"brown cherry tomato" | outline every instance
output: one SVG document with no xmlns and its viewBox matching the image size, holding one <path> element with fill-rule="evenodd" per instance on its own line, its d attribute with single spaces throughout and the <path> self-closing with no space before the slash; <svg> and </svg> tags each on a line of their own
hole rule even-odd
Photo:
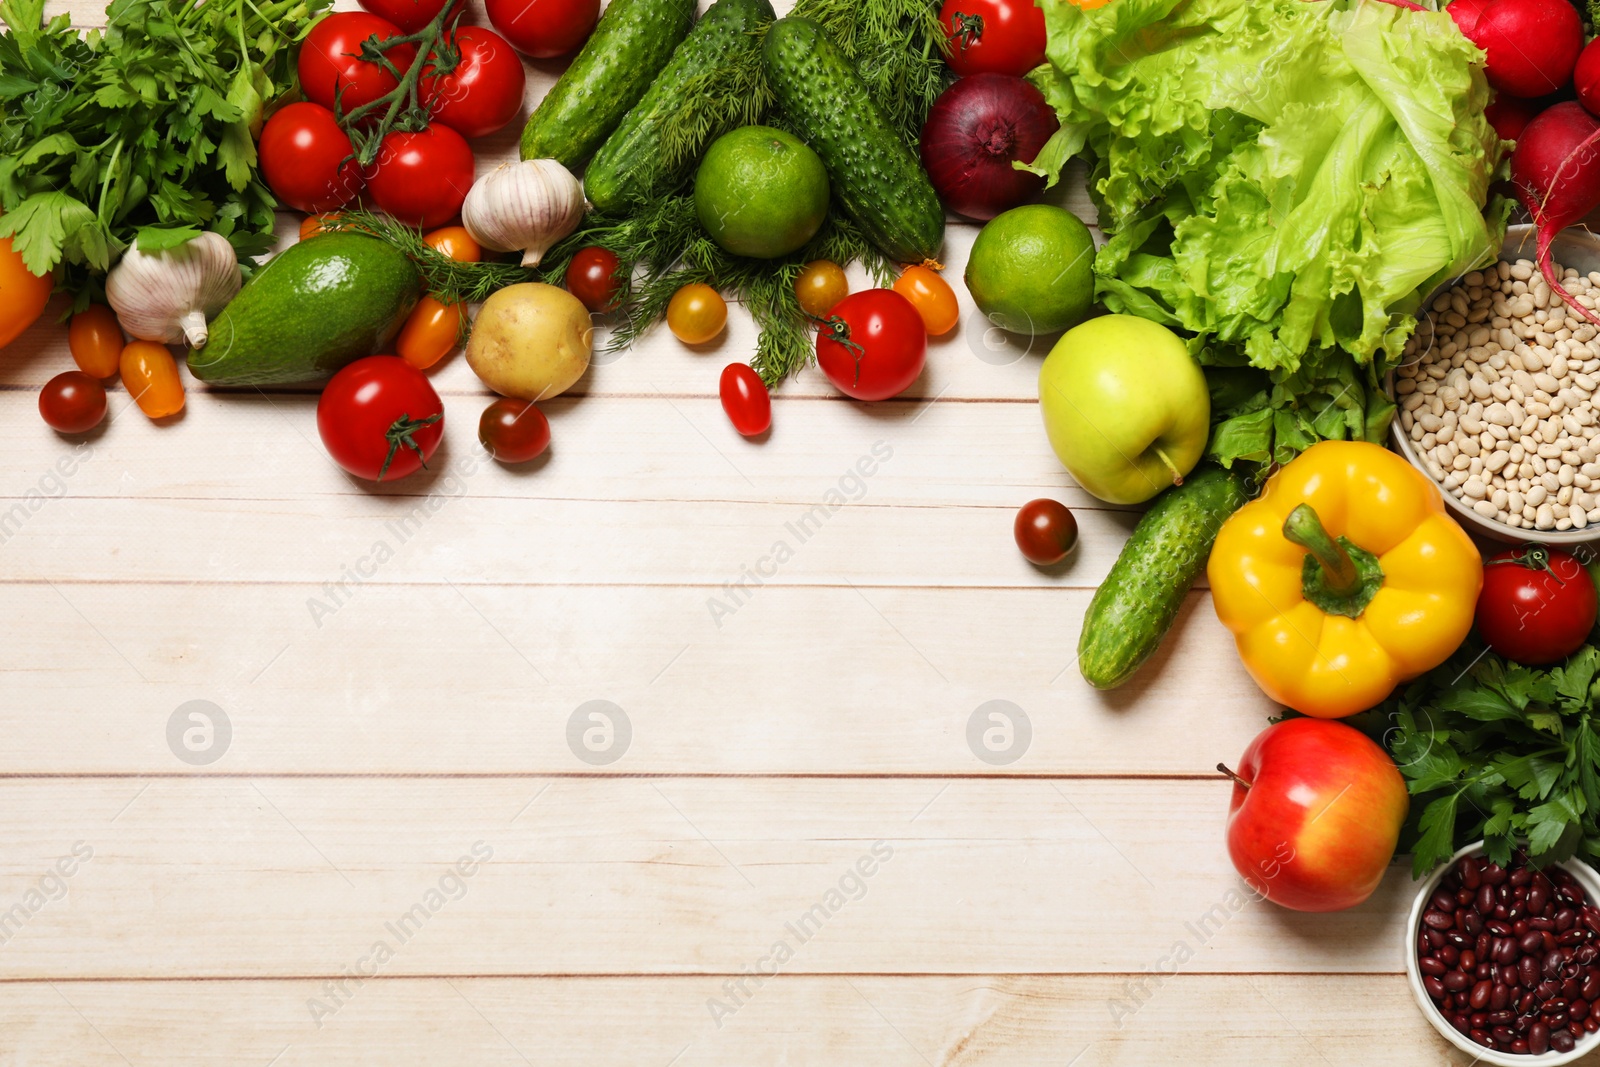
<svg viewBox="0 0 1600 1067">
<path fill-rule="evenodd" d="M 451 226 L 435 230 L 425 235 L 424 240 L 432 248 L 451 259 L 460 262 L 480 262 L 482 258 L 482 248 L 471 236 L 465 228 L 460 226 Z"/>
<path fill-rule="evenodd" d="M 496 461 L 507 464 L 526 463 L 542 454 L 550 443 L 550 429 L 546 416 L 532 403 L 521 399 L 501 398 L 489 405 L 480 418 L 479 431 L 480 442 Z"/>
<path fill-rule="evenodd" d="M 1014 523 L 1014 536 L 1017 544 L 1025 558 L 1038 565 L 1049 566 L 1060 562 L 1076 547 L 1078 539 L 1078 524 L 1070 510 L 1056 500 L 1046 498 L 1032 501 L 1020 508 Z"/>
<path fill-rule="evenodd" d="M 826 260 L 818 260 L 806 265 L 796 280 L 795 286 L 800 305 L 805 312 L 815 318 L 825 318 L 837 304 L 850 294 L 848 279 L 843 269 L 836 263 Z"/>
<path fill-rule="evenodd" d="M 704 284 L 693 283 L 679 288 L 670 301 L 667 318 L 670 331 L 684 344 L 695 345 L 707 343 L 722 333 L 727 321 L 727 304 L 716 290 Z"/>
<path fill-rule="evenodd" d="M 185 392 L 175 360 L 166 346 L 152 342 L 134 340 L 124 348 L 120 357 L 120 372 L 124 386 L 149 418 L 156 419 L 175 414 L 184 408 Z"/>
<path fill-rule="evenodd" d="M 597 247 L 587 247 L 575 253 L 569 265 L 566 278 L 567 289 L 582 302 L 591 313 L 603 314 L 615 309 L 621 301 L 622 283 L 618 275 L 621 260 L 611 251 Z"/>
<path fill-rule="evenodd" d="M 465 304 L 446 305 L 431 295 L 424 295 L 406 321 L 396 343 L 397 354 L 416 369 L 425 370 L 433 366 L 457 346 L 466 312 Z"/>
<path fill-rule="evenodd" d="M 88 308 L 72 317 L 68 331 L 69 349 L 79 369 L 85 374 L 97 379 L 110 378 L 118 373 L 121 353 L 125 343 L 118 319 L 110 307 L 103 304 L 91 304 Z"/>
<path fill-rule="evenodd" d="M 949 332 L 959 321 L 959 304 L 953 289 L 939 274 L 925 266 L 916 265 L 906 268 L 892 287 L 915 306 L 925 325 L 930 336 L 941 336 Z"/>
<path fill-rule="evenodd" d="M 66 434 L 80 434 L 94 428 L 104 419 L 107 409 L 107 396 L 100 381 L 81 371 L 69 371 L 55 376 L 42 388 L 39 399 L 39 410 L 46 423 L 59 432 Z"/>
</svg>

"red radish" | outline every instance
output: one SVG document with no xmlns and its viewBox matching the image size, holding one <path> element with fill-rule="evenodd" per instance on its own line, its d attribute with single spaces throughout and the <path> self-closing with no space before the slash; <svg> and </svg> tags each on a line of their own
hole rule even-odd
<svg viewBox="0 0 1600 1067">
<path fill-rule="evenodd" d="M 984 222 L 1039 195 L 1045 187 L 1045 178 L 1014 168 L 1014 160 L 1029 164 L 1059 127 L 1058 117 L 1040 90 L 1023 78 L 993 73 L 980 73 L 957 80 L 932 106 L 920 142 L 923 161 L 931 181 L 944 203 L 956 213 Z"/>
<path fill-rule="evenodd" d="M 1471 30 L 1482 11 L 1491 0 L 1452 0 L 1445 9 L 1461 30 L 1464 35 L 1471 36 Z"/>
<path fill-rule="evenodd" d="M 1582 23 L 1574 7 L 1566 0 L 1489 0 L 1465 35 L 1486 52 L 1485 73 L 1492 87 L 1519 97 L 1536 98 L 1552 93 L 1567 85 L 1584 44 Z"/>
<path fill-rule="evenodd" d="M 1500 93 L 1494 102 L 1485 109 L 1485 116 L 1502 140 L 1511 141 L 1519 140 L 1527 126 L 1542 110 L 1536 101 L 1530 101 Z"/>
<path fill-rule="evenodd" d="M 1511 159 L 1511 176 L 1521 199 L 1530 212 L 1537 227 L 1537 262 L 1550 288 L 1588 321 L 1600 327 L 1600 316 L 1578 304 L 1561 285 L 1552 265 L 1550 245 L 1562 229 L 1579 221 L 1600 204 L 1600 122 L 1575 101 L 1556 104 L 1538 115 L 1523 132 Z"/>
<path fill-rule="evenodd" d="M 1575 68 L 1573 78 L 1579 102 L 1592 114 L 1600 115 L 1600 50 L 1595 47 L 1596 42 L 1591 42 L 1580 55 Z"/>
</svg>

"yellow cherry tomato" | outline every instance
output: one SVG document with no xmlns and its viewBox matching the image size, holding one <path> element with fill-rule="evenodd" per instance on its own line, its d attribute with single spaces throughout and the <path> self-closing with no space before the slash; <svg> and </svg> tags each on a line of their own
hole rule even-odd
<svg viewBox="0 0 1600 1067">
<path fill-rule="evenodd" d="M 850 292 L 848 280 L 844 271 L 838 264 L 827 260 L 818 260 L 806 265 L 796 280 L 795 289 L 802 309 L 813 318 L 825 318 Z"/>
<path fill-rule="evenodd" d="M 308 215 L 302 222 L 299 231 L 300 239 L 305 240 L 318 235 L 324 232 L 324 224 L 329 220 L 339 218 L 339 212 Z"/>
<path fill-rule="evenodd" d="M 68 332 L 69 349 L 79 369 L 94 378 L 105 379 L 117 375 L 125 342 L 123 332 L 115 314 L 109 306 L 102 304 L 91 304 L 88 308 L 72 317 Z"/>
<path fill-rule="evenodd" d="M 912 303 L 919 313 L 930 336 L 940 336 L 949 332 L 959 321 L 959 302 L 951 286 L 936 272 L 927 267 L 918 265 L 906 268 L 892 287 Z"/>
<path fill-rule="evenodd" d="M 452 226 L 433 231 L 424 236 L 425 242 L 437 251 L 451 259 L 460 262 L 479 262 L 482 258 L 482 248 L 464 227 Z"/>
<path fill-rule="evenodd" d="M 424 295 L 408 318 L 396 342 L 396 351 L 407 363 L 420 370 L 426 370 L 437 363 L 457 346 L 466 312 L 465 304 L 446 304 L 431 295 Z"/>
<path fill-rule="evenodd" d="M 175 360 L 165 345 L 147 341 L 133 341 L 123 349 L 120 358 L 120 372 L 124 386 L 149 418 L 157 419 L 181 412 L 185 402 L 185 392 Z"/>
<path fill-rule="evenodd" d="M 669 305 L 667 318 L 669 329 L 684 344 L 695 345 L 709 342 L 722 333 L 727 321 L 727 305 L 718 292 L 707 285 L 695 283 L 684 286 L 675 293 Z"/>
<path fill-rule="evenodd" d="M 34 323 L 45 310 L 54 282 L 50 276 L 39 277 L 27 269 L 20 254 L 13 250 L 11 238 L 0 238 L 0 347 L 7 345 Z"/>
</svg>

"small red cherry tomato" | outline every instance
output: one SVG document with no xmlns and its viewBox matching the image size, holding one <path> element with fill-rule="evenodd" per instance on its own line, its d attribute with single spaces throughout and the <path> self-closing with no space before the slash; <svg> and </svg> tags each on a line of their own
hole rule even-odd
<svg viewBox="0 0 1600 1067">
<path fill-rule="evenodd" d="M 864 401 L 879 401 L 899 395 L 915 382 L 925 365 L 927 338 L 926 326 L 916 307 L 900 293 L 887 289 L 873 289 L 855 293 L 837 304 L 823 323 L 817 341 L 818 363 L 824 374 L 845 395 Z"/>
<path fill-rule="evenodd" d="M 534 59 L 550 59 L 566 55 L 574 51 L 586 41 L 594 29 L 600 14 L 600 0 L 485 0 L 485 10 L 491 24 L 520 51 Z"/>
<path fill-rule="evenodd" d="M 1581 563 L 1568 553 L 1538 545 L 1531 545 L 1498 553 L 1485 562 L 1483 587 L 1476 608 L 1476 622 L 1480 636 L 1495 652 L 1527 666 L 1541 666 L 1562 661 L 1585 643 L 1598 615 L 1596 587 Z"/>
<path fill-rule="evenodd" d="M 1076 547 L 1078 539 L 1078 523 L 1068 508 L 1055 500 L 1046 498 L 1032 501 L 1019 509 L 1014 524 L 1014 538 L 1024 557 L 1033 563 L 1042 566 L 1049 566 L 1060 562 Z"/>
<path fill-rule="evenodd" d="M 496 461 L 507 464 L 517 464 L 527 462 L 541 455 L 549 445 L 551 437 L 549 425 L 545 416 L 532 402 L 511 398 L 500 398 L 489 405 L 482 414 L 479 425 L 479 440 Z"/>
<path fill-rule="evenodd" d="M 307 213 L 328 212 L 348 204 L 360 194 L 365 184 L 355 160 L 350 158 L 355 150 L 349 137 L 339 126 L 331 110 L 314 103 L 300 102 L 288 105 L 274 114 L 264 126 L 259 145 L 260 170 L 274 196 L 287 207 Z"/>
<path fill-rule="evenodd" d="M 467 138 L 483 137 L 501 130 L 516 117 L 523 103 L 526 75 L 522 60 L 504 38 L 487 28 L 463 25 L 442 44 L 447 56 L 452 50 L 458 58 L 456 67 L 447 75 L 436 75 L 440 57 L 431 53 L 420 86 L 420 100 L 435 121 L 448 125 Z"/>
<path fill-rule="evenodd" d="M 80 434 L 94 428 L 104 419 L 107 409 L 107 398 L 105 390 L 100 381 L 80 371 L 70 371 L 59 374 L 46 383 L 39 396 L 39 410 L 45 422 L 61 434 Z"/>
<path fill-rule="evenodd" d="M 566 277 L 566 285 L 569 291 L 580 300 L 591 313 L 603 314 L 615 309 L 621 300 L 622 284 L 618 274 L 620 262 L 617 256 L 605 248 L 587 247 L 578 251 L 570 262 Z"/>
<path fill-rule="evenodd" d="M 771 402 L 769 390 L 758 374 L 748 364 L 734 363 L 727 366 L 721 374 L 719 392 L 722 406 L 737 432 L 746 437 L 755 437 L 765 432 L 771 427 Z"/>
<path fill-rule="evenodd" d="M 439 226 L 458 214 L 474 181 L 475 163 L 472 151 L 461 134 L 447 126 L 435 125 L 419 132 L 394 132 L 385 137 L 367 182 L 373 200 L 387 213 L 407 225 L 425 228 Z"/>
<path fill-rule="evenodd" d="M 361 58 L 366 40 L 375 37 L 380 41 L 403 36 L 401 29 L 392 22 L 369 13 L 358 11 L 329 14 L 313 27 L 302 45 L 298 62 L 299 82 L 307 99 L 331 110 L 337 101 L 344 115 L 393 91 L 400 83 L 383 65 Z M 384 58 L 404 75 L 416 57 L 416 47 L 407 43 L 384 52 Z"/>
<path fill-rule="evenodd" d="M 1046 58 L 1047 34 L 1043 11 L 1031 0 L 946 0 L 939 16 L 950 42 L 949 64 L 958 76 L 989 72 L 1021 77 L 1044 63 Z M 1084 3 L 1082 7 L 1096 7 L 1101 5 Z"/>
<path fill-rule="evenodd" d="M 338 372 L 324 389 L 317 407 L 317 424 L 323 443 L 336 463 L 356 477 L 374 481 L 397 480 L 424 468 L 443 438 L 443 403 L 425 375 L 397 356 L 380 355 L 360 359 Z"/>
</svg>

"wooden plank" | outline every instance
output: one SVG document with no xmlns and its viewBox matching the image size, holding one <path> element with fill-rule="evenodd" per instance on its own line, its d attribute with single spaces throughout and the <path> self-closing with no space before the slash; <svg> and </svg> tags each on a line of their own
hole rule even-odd
<svg viewBox="0 0 1600 1067">
<path fill-rule="evenodd" d="M 1323 976 L 1181 974 L 1163 979 L 1137 1014 L 1113 1021 L 1114 1005 L 1126 998 L 1127 977 L 958 976 L 905 978 L 785 975 L 768 980 L 717 1027 L 705 1002 L 727 996 L 716 979 L 454 980 L 377 980 L 365 982 L 317 1027 L 307 1003 L 328 1001 L 319 982 L 58 983 L 0 986 L 0 1046 L 20 1062 L 69 1067 L 126 1067 L 126 1063 L 172 1065 L 273 1064 L 277 1067 L 388 1067 L 400 1058 L 413 1063 L 463 1062 L 488 1067 L 676 1064 L 680 1067 L 780 1063 L 793 1067 L 964 1067 L 1034 1067 L 1046 1063 L 1091 1067 L 1210 1062 L 1266 1067 L 1290 1062 L 1406 1066 L 1467 1063 L 1421 1019 L 1400 975 Z"/>
<path fill-rule="evenodd" d="M 0 686 L 23 715 L 8 716 L 0 773 L 174 774 L 191 770 L 170 749 L 166 720 L 188 700 L 210 700 L 229 716 L 233 735 L 213 770 L 233 774 L 565 774 L 1209 774 L 1218 760 L 1235 758 L 1276 709 L 1245 673 L 1205 594 L 1195 593 L 1165 648 L 1136 680 L 1112 694 L 1092 691 L 1074 667 L 1077 634 L 1089 592 L 757 588 L 735 605 L 718 589 L 353 586 L 337 597 L 310 586 L 154 585 L 14 587 L 6 640 L 0 647 Z M 581 704 L 604 699 L 622 708 L 631 724 L 630 740 L 604 766 L 585 763 L 571 746 L 566 726 Z M 974 749 L 968 723 L 991 701 L 1009 701 L 1008 718 L 1028 723 L 1025 743 L 999 733 Z M 63 744 L 62 723 L 91 721 Z"/>
<path fill-rule="evenodd" d="M 787 973 L 1123 973 L 1155 968 L 1186 938 L 1209 972 L 1394 972 L 1411 880 L 1398 866 L 1366 905 L 1332 915 L 1298 915 L 1248 900 L 1222 846 L 1228 786 L 1215 780 L 1080 781 L 953 779 L 271 779 L 11 779 L 0 782 L 9 842 L 0 866 L 4 901 L 20 901 L 77 842 L 94 852 L 65 882 L 66 896 L 17 919 L 0 956 L 0 978 L 286 977 L 338 974 L 386 937 L 405 941 L 385 968 L 391 975 L 725 974 L 761 960 L 785 937 L 794 942 Z M 450 872 L 476 849 L 481 862 L 465 879 Z M 431 709 L 442 733 L 462 710 Z"/>
</svg>

